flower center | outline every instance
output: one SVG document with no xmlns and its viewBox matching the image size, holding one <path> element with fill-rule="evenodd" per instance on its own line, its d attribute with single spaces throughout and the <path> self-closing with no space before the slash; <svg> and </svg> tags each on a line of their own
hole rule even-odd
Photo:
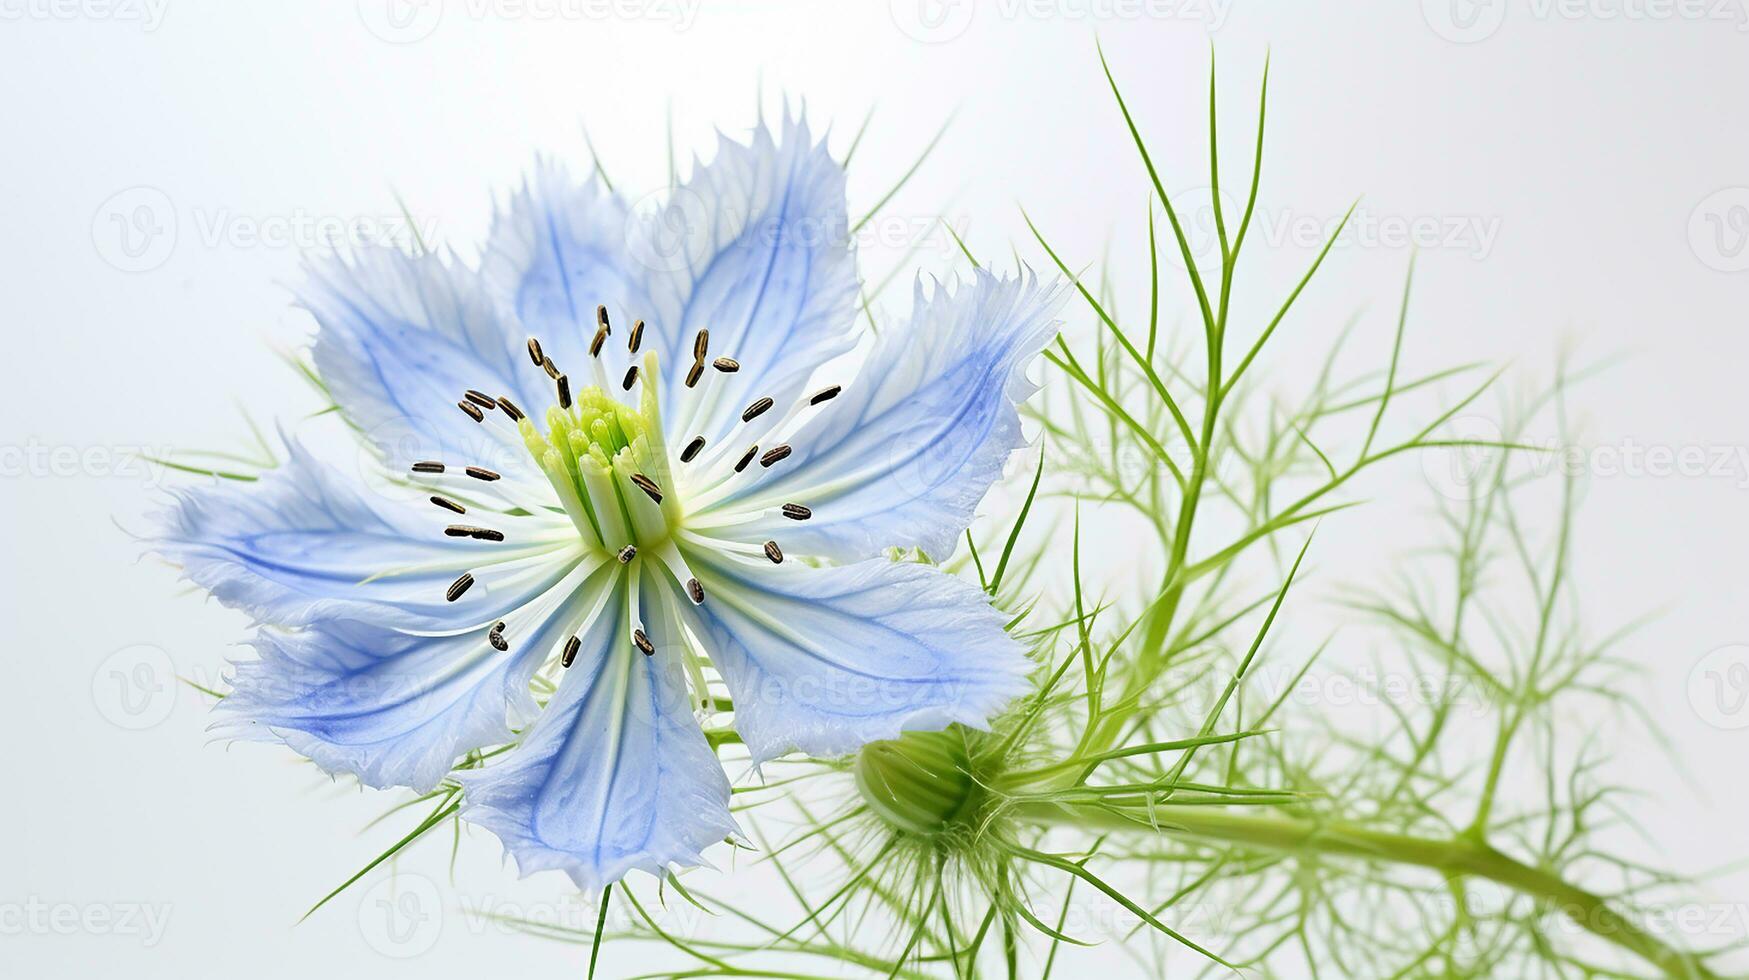
<svg viewBox="0 0 1749 980">
<path fill-rule="evenodd" d="M 529 417 L 518 420 L 518 429 L 527 448 L 556 491 L 563 506 L 586 541 L 628 561 L 640 549 L 658 549 L 665 545 L 682 518 L 662 431 L 655 382 L 658 375 L 654 354 L 646 354 L 638 408 L 622 403 L 597 386 L 584 387 L 573 398 L 566 384 L 559 385 L 559 403 L 546 410 L 544 432 Z"/>
</svg>

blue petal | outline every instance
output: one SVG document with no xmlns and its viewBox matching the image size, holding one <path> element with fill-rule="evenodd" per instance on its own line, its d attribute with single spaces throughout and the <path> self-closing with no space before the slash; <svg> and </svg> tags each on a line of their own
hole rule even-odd
<svg viewBox="0 0 1749 980">
<path fill-rule="evenodd" d="M 650 628 L 659 652 L 647 657 L 632 646 L 623 586 L 603 613 L 595 616 L 573 665 L 565 673 L 558 690 L 516 748 L 496 763 L 476 772 L 458 774 L 464 790 L 463 816 L 498 836 L 516 860 L 521 874 L 553 869 L 564 870 L 580 888 L 593 892 L 638 869 L 660 876 L 671 865 L 701 865 L 703 848 L 737 831 L 727 807 L 730 785 L 691 713 L 677 643 L 664 641 L 660 625 Z M 644 609 L 669 600 L 647 585 L 642 590 Z"/>
<path fill-rule="evenodd" d="M 707 591 L 705 604 L 682 606 L 734 699 L 735 725 L 757 764 L 794 749 L 813 755 L 844 755 L 873 740 L 895 738 L 904 730 L 937 730 L 956 722 L 980 728 L 1011 698 L 1024 691 L 1030 663 L 1020 645 L 1004 632 L 1004 618 L 982 591 L 929 566 L 877 560 L 824 569 L 794 565 L 746 564 L 693 548 L 685 556 Z"/>
<path fill-rule="evenodd" d="M 497 299 L 518 318 L 523 331 L 538 338 L 549 357 L 577 383 L 598 363 L 588 353 L 597 328 L 596 307 L 607 306 L 616 340 L 604 349 L 615 357 L 625 350 L 622 343 L 636 318 L 650 321 L 645 335 L 654 339 L 675 316 L 673 302 L 659 306 L 648 287 L 652 271 L 640 258 L 643 228 L 625 201 L 607 189 L 597 176 L 579 184 L 558 165 L 543 160 L 506 210 L 495 217 L 481 271 Z M 541 406 L 552 400 L 549 396 L 534 403 Z"/>
<path fill-rule="evenodd" d="M 721 138 L 716 158 L 676 191 L 658 226 L 667 237 L 661 253 L 671 258 L 667 289 L 683 301 L 677 328 L 664 331 L 663 363 L 670 377 L 664 409 L 672 442 L 703 434 L 712 448 L 720 445 L 749 402 L 766 395 L 785 407 L 798 398 L 815 368 L 851 347 L 857 280 L 846 214 L 844 172 L 822 142 L 814 143 L 806 123 L 786 117 L 779 143 L 762 123 L 747 146 Z M 742 366 L 737 374 L 707 371 L 705 380 L 693 390 L 681 383 L 693 362 L 693 340 L 700 329 L 709 329 L 709 359 L 728 355 Z"/>
<path fill-rule="evenodd" d="M 526 411 L 538 411 L 552 400 L 544 375 L 529 362 L 522 339 L 505 323 L 471 271 L 437 255 L 411 256 L 387 247 L 361 249 L 350 263 L 335 259 L 310 265 L 310 280 L 299 296 L 319 324 L 312 353 L 316 369 L 337 402 L 392 469 L 401 470 L 417 460 L 433 459 L 486 467 L 536 487 L 542 477 L 506 419 L 500 425 L 476 423 L 456 406 L 466 389 L 510 397 Z"/>
<path fill-rule="evenodd" d="M 301 631 L 259 630 L 253 642 L 259 658 L 238 664 L 229 694 L 217 707 L 214 729 L 231 737 L 282 742 L 330 772 L 349 772 L 374 788 L 402 785 L 424 793 L 437 785 L 462 753 L 510 740 L 510 718 L 531 718 L 537 709 L 529 692 L 530 679 L 575 624 L 566 610 L 591 568 L 580 565 L 564 582 L 506 620 L 507 653 L 491 646 L 487 626 L 448 636 L 421 636 L 350 621 L 324 622 Z"/>
<path fill-rule="evenodd" d="M 939 285 L 930 296 L 917 284 L 915 312 L 908 330 L 883 332 L 856 380 L 789 439 L 794 453 L 769 473 L 728 486 L 726 493 L 701 505 L 701 513 L 757 513 L 756 520 L 731 531 L 744 540 L 778 539 L 787 551 L 854 561 L 893 546 L 916 546 L 938 559 L 949 555 L 1012 451 L 1024 445 L 1017 406 L 1036 389 L 1025 377 L 1026 368 L 1057 332 L 1054 317 L 1064 293 L 1029 276 L 1002 280 L 979 269 L 973 281 L 951 294 Z M 774 509 L 791 500 L 812 507 L 813 518 L 801 524 L 778 517 Z M 704 523 L 734 523 L 729 519 L 707 518 Z"/>
<path fill-rule="evenodd" d="M 178 493 L 175 505 L 161 516 L 162 529 L 152 548 L 183 567 L 184 574 L 226 605 L 242 609 L 260 621 L 299 627 L 334 618 L 353 618 L 388 626 L 434 632 L 461 629 L 501 618 L 558 582 L 578 560 L 582 550 L 567 520 L 548 516 L 492 515 L 508 539 L 500 543 L 444 537 L 445 513 L 409 490 L 392 497 L 344 484 L 295 441 L 287 440 L 289 460 L 254 483 L 220 482 Z M 473 573 L 476 583 L 456 602 L 445 601 L 446 588 L 464 571 Z"/>
</svg>

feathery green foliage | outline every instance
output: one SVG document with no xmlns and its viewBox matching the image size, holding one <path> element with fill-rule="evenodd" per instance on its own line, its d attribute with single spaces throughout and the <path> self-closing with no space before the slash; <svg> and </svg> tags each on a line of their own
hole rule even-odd
<svg viewBox="0 0 1749 980">
<path fill-rule="evenodd" d="M 1027 411 L 1045 443 L 1018 512 L 973 532 L 948 568 L 977 578 L 1036 657 L 1033 690 L 982 732 L 957 727 L 872 745 L 850 759 L 783 758 L 736 786 L 735 809 L 759 856 L 735 873 L 789 895 L 794 909 L 750 908 L 689 878 L 617 884 L 592 931 L 505 919 L 534 936 L 588 945 L 591 974 L 602 943 L 647 942 L 668 958 L 650 977 L 1048 977 L 1072 968 L 1087 946 L 1115 938 L 1146 974 L 1394 976 L 1716 976 L 1718 950 L 1691 951 L 1646 927 L 1643 911 L 1682 893 L 1685 881 L 1606 850 L 1599 835 L 1629 817 L 1599 769 L 1604 747 L 1562 728 L 1556 708 L 1574 702 L 1649 725 L 1624 687 L 1634 675 L 1615 653 L 1624 631 L 1593 640 L 1582 631 L 1571 587 L 1573 490 L 1524 477 L 1522 428 L 1561 408 L 1566 374 L 1547 392 L 1510 407 L 1508 433 L 1494 442 L 1447 437 L 1447 423 L 1476 405 L 1497 379 L 1474 364 L 1408 377 L 1400 369 L 1412 298 L 1405 282 L 1391 351 L 1374 370 L 1343 376 L 1344 328 L 1324 361 L 1284 391 L 1262 390 L 1260 355 L 1281 329 L 1296 329 L 1294 306 L 1328 257 L 1339 228 L 1261 322 L 1242 322 L 1232 310 L 1265 162 L 1266 66 L 1243 210 L 1223 213 L 1214 78 L 1209 87 L 1210 189 L 1218 255 L 1206 272 L 1110 67 L 1110 90 L 1149 179 L 1146 321 L 1104 276 L 1091 279 L 1028 217 L 1041 252 L 1078 290 L 1092 335 L 1066 334 L 1046 353 L 1057 381 Z M 1383 639 L 1376 670 L 1422 681 L 1423 698 L 1384 701 L 1368 724 L 1294 703 L 1293 691 L 1340 668 L 1319 662 L 1333 641 L 1282 643 L 1283 616 L 1300 603 L 1319 519 L 1355 505 L 1353 487 L 1365 473 L 1408 454 L 1458 451 L 1482 458 L 1464 499 L 1444 502 L 1439 546 L 1381 590 L 1348 589 L 1340 609 Z M 1088 575 L 1082 519 L 1122 519 L 1152 537 L 1123 590 Z M 402 804 L 422 807 L 412 830 L 310 911 L 410 845 L 456 823 L 456 783 Z M 1178 252 L 1196 319 L 1189 338 L 1162 328 L 1161 246 Z M 725 761 L 746 760 L 731 719 L 706 733 Z M 1307 649 L 1274 686 L 1261 679 L 1282 646 Z M 1439 409 L 1410 409 L 1452 385 L 1462 392 Z M 680 930 L 663 918 L 679 907 L 702 915 Z M 872 303 L 891 276 L 862 298 L 872 329 Z"/>
</svg>

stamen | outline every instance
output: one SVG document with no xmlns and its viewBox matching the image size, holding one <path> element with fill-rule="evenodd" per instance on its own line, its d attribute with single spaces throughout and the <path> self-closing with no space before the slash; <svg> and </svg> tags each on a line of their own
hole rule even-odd
<svg viewBox="0 0 1749 980">
<path fill-rule="evenodd" d="M 434 495 L 429 498 L 433 504 L 457 514 L 465 514 L 466 510 L 464 506 L 449 499 L 438 495 Z"/>
<path fill-rule="evenodd" d="M 445 528 L 445 535 L 453 537 L 469 537 L 480 540 L 497 541 L 504 541 L 503 533 L 496 530 L 468 525 L 450 525 Z"/>
<path fill-rule="evenodd" d="M 734 467 L 736 473 L 742 472 L 750 463 L 758 452 L 758 445 L 750 446 Z"/>
<path fill-rule="evenodd" d="M 692 388 L 696 386 L 703 372 L 704 366 L 702 362 L 695 361 L 689 370 L 685 380 L 685 387 Z"/>
<path fill-rule="evenodd" d="M 697 578 L 689 578 L 686 584 L 687 593 L 692 601 L 695 605 L 704 603 L 705 593 L 702 585 Z"/>
<path fill-rule="evenodd" d="M 577 636 L 573 635 L 565 643 L 560 661 L 562 668 L 569 668 L 573 663 L 582 643 Z"/>
<path fill-rule="evenodd" d="M 659 504 L 662 499 L 662 494 L 657 484 L 643 473 L 634 473 L 630 478 L 631 482 L 646 493 L 655 502 Z"/>
<path fill-rule="evenodd" d="M 607 309 L 604 304 L 598 304 L 596 311 L 598 326 L 599 331 L 605 334 L 611 334 L 611 328 Z"/>
<path fill-rule="evenodd" d="M 764 543 L 763 548 L 764 553 L 769 560 L 774 564 L 781 564 L 784 559 L 784 555 L 778 544 L 773 540 L 769 540 Z"/>
<path fill-rule="evenodd" d="M 701 328 L 695 336 L 693 352 L 695 362 L 703 363 L 708 350 L 709 330 Z"/>
<path fill-rule="evenodd" d="M 817 392 L 809 397 L 808 404 L 811 406 L 820 404 L 835 398 L 842 390 L 842 385 L 832 385 Z"/>
<path fill-rule="evenodd" d="M 639 351 L 642 336 L 645 325 L 644 321 L 640 319 L 635 322 L 628 340 L 628 349 L 630 353 L 635 354 Z"/>
<path fill-rule="evenodd" d="M 497 398 L 498 406 L 514 421 L 520 421 L 527 416 L 506 396 L 500 396 Z"/>
<path fill-rule="evenodd" d="M 542 365 L 545 359 L 541 345 L 537 338 L 531 337 L 528 338 L 527 347 L 533 363 L 538 367 Z"/>
<path fill-rule="evenodd" d="M 635 646 L 643 653 L 647 656 L 653 656 L 655 652 L 655 646 L 642 628 L 633 629 L 632 639 Z"/>
<path fill-rule="evenodd" d="M 554 361 L 549 357 L 545 357 L 541 366 L 551 379 L 556 380 L 561 374 Z"/>
<path fill-rule="evenodd" d="M 465 412 L 471 418 L 476 422 L 483 422 L 484 415 L 480 407 L 466 400 L 457 403 L 459 408 Z"/>
<path fill-rule="evenodd" d="M 412 466 L 412 471 L 416 473 L 441 474 L 445 472 L 445 466 L 442 462 L 432 461 L 415 462 Z"/>
<path fill-rule="evenodd" d="M 487 482 L 492 482 L 501 479 L 501 475 L 493 471 L 477 466 L 469 466 L 464 470 L 467 476 Z"/>
<path fill-rule="evenodd" d="M 506 625 L 503 621 L 499 621 L 488 634 L 488 641 L 499 653 L 509 650 L 509 645 L 502 632 Z"/>
<path fill-rule="evenodd" d="M 638 366 L 635 364 L 629 367 L 622 382 L 622 389 L 628 391 L 632 388 L 636 381 L 638 374 Z"/>
<path fill-rule="evenodd" d="M 559 404 L 561 408 L 568 409 L 572 406 L 572 400 L 570 387 L 567 375 L 561 375 L 556 378 Z"/>
<path fill-rule="evenodd" d="M 760 458 L 761 466 L 767 468 L 788 457 L 792 451 L 790 445 L 784 444 L 771 449 Z"/>
<path fill-rule="evenodd" d="M 464 573 L 456 579 L 448 588 L 446 592 L 446 601 L 453 602 L 457 600 L 474 584 L 474 578 L 471 573 Z"/>
<path fill-rule="evenodd" d="M 740 368 L 739 362 L 729 357 L 718 357 L 712 363 L 713 367 L 723 373 L 736 373 Z"/>
<path fill-rule="evenodd" d="M 749 422 L 771 408 L 775 402 L 769 397 L 761 397 L 750 405 L 741 415 L 743 422 Z"/>
<path fill-rule="evenodd" d="M 694 437 L 684 448 L 680 454 L 680 458 L 683 463 L 690 463 L 704 447 L 706 443 L 705 437 L 701 436 Z"/>
<path fill-rule="evenodd" d="M 591 357 L 598 357 L 603 346 L 610 332 L 607 327 L 604 325 L 598 329 L 593 338 L 590 345 L 590 353 Z"/>
<path fill-rule="evenodd" d="M 469 389 L 464 394 L 465 398 L 484 409 L 491 410 L 497 407 L 496 401 L 492 398 L 484 393 L 474 389 Z"/>
<path fill-rule="evenodd" d="M 811 509 L 803 505 L 792 503 L 786 503 L 781 506 L 781 511 L 784 516 L 793 520 L 802 521 L 808 520 L 812 515 Z"/>
<path fill-rule="evenodd" d="M 635 545 L 628 544 L 618 552 L 617 556 L 618 560 L 621 564 L 626 564 L 633 560 L 637 553 L 637 549 Z"/>
</svg>

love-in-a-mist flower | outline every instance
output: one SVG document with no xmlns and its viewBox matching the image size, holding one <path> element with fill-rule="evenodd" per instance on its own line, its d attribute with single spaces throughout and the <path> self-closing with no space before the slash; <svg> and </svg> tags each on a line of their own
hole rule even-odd
<svg viewBox="0 0 1749 980">
<path fill-rule="evenodd" d="M 698 719 L 726 708 L 755 765 L 790 751 L 834 755 L 910 730 L 982 724 L 1024 686 L 1029 662 L 982 591 L 926 565 L 888 560 L 883 549 L 906 546 L 945 557 L 1022 437 L 1015 403 L 1032 392 L 1024 369 L 1053 335 L 1057 289 L 980 272 L 956 287 L 918 285 L 910 323 L 881 332 L 852 378 L 832 366 L 855 346 L 858 287 L 840 167 L 802 123 L 786 119 L 777 139 L 762 124 L 748 146 L 729 141 L 646 220 L 596 178 L 579 183 L 544 164 L 497 219 L 477 269 L 451 256 L 374 249 L 316 265 L 301 298 L 317 322 L 314 368 L 388 480 L 349 478 L 288 437 L 288 461 L 255 482 L 190 489 L 168 513 L 159 546 L 194 581 L 262 623 L 221 707 L 223 732 L 283 742 L 330 771 L 351 773 L 370 786 L 436 787 L 469 752 L 493 746 L 484 765 L 458 770 L 464 817 L 500 836 L 523 872 L 562 868 L 583 888 L 702 861 L 701 849 L 734 833 L 727 780 Z"/>
</svg>

